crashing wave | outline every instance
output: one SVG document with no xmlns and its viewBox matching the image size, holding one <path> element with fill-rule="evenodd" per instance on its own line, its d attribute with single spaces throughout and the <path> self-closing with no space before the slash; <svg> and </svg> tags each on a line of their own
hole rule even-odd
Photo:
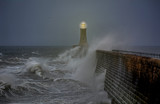
<svg viewBox="0 0 160 104">
<path fill-rule="evenodd" d="M 31 57 L 25 65 L 25 68 L 24 68 L 26 72 L 32 73 L 36 75 L 45 79 L 46 78 L 50 77 L 50 73 L 49 73 L 47 65 L 44 63 L 40 62 L 40 60 L 32 58 Z"/>
</svg>

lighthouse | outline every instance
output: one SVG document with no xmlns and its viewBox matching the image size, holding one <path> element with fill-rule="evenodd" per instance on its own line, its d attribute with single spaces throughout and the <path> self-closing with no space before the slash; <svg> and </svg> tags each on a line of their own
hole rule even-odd
<svg viewBox="0 0 160 104">
<path fill-rule="evenodd" d="M 85 22 L 81 22 L 80 25 L 80 37 L 79 46 L 85 47 L 83 46 L 88 46 L 86 32 L 87 28 L 87 24 Z"/>
<path fill-rule="evenodd" d="M 78 47 L 78 51 L 77 52 L 73 57 L 81 57 L 86 56 L 88 49 L 87 36 L 86 37 L 87 24 L 85 22 L 81 22 L 80 25 L 80 40 L 78 45 L 74 45 L 72 46 L 73 48 Z"/>
<path fill-rule="evenodd" d="M 80 23 L 80 40 L 78 45 L 74 45 L 72 46 L 73 48 L 79 46 L 82 48 L 87 48 L 88 46 L 86 32 L 87 28 L 87 25 L 84 21 Z"/>
</svg>

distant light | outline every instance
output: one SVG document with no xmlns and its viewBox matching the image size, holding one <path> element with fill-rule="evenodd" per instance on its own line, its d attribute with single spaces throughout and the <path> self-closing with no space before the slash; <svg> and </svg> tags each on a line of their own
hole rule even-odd
<svg viewBox="0 0 160 104">
<path fill-rule="evenodd" d="M 87 28 L 87 24 L 83 21 L 82 23 L 81 21 L 80 28 L 83 29 Z"/>
</svg>

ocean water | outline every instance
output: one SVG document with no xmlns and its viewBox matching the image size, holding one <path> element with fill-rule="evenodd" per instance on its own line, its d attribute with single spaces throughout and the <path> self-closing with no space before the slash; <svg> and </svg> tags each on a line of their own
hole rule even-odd
<svg viewBox="0 0 160 104">
<path fill-rule="evenodd" d="M 105 42 L 102 41 L 98 44 L 91 46 L 87 51 L 81 50 L 80 52 L 79 47 L 74 48 L 68 47 L 0 47 L 0 104 L 111 104 L 111 100 L 112 100 L 104 90 L 104 81 L 105 73 L 95 74 L 96 64 L 96 50 L 99 49 L 110 51 L 113 49 L 117 49 L 131 51 L 153 53 L 160 53 L 160 47 L 147 46 L 143 47 L 117 47 L 117 44 L 115 47 L 111 46 L 106 46 L 106 39 Z M 107 43 L 108 44 L 112 44 L 112 41 Z"/>
<path fill-rule="evenodd" d="M 89 49 L 85 57 L 82 54 L 85 52 L 79 50 L 79 47 L 74 48 L 68 47 L 0 47 L 0 104 L 111 104 L 111 100 L 103 89 L 104 89 L 103 85 L 104 79 L 104 73 L 97 75 L 94 74 L 96 65 L 96 58 L 95 51 Z"/>
</svg>

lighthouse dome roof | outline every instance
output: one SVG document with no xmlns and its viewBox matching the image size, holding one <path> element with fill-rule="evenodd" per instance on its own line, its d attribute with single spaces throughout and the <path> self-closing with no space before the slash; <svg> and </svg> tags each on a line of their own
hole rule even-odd
<svg viewBox="0 0 160 104">
<path fill-rule="evenodd" d="M 80 24 L 80 28 L 83 29 L 87 28 L 87 26 L 86 22 L 82 21 Z"/>
</svg>

